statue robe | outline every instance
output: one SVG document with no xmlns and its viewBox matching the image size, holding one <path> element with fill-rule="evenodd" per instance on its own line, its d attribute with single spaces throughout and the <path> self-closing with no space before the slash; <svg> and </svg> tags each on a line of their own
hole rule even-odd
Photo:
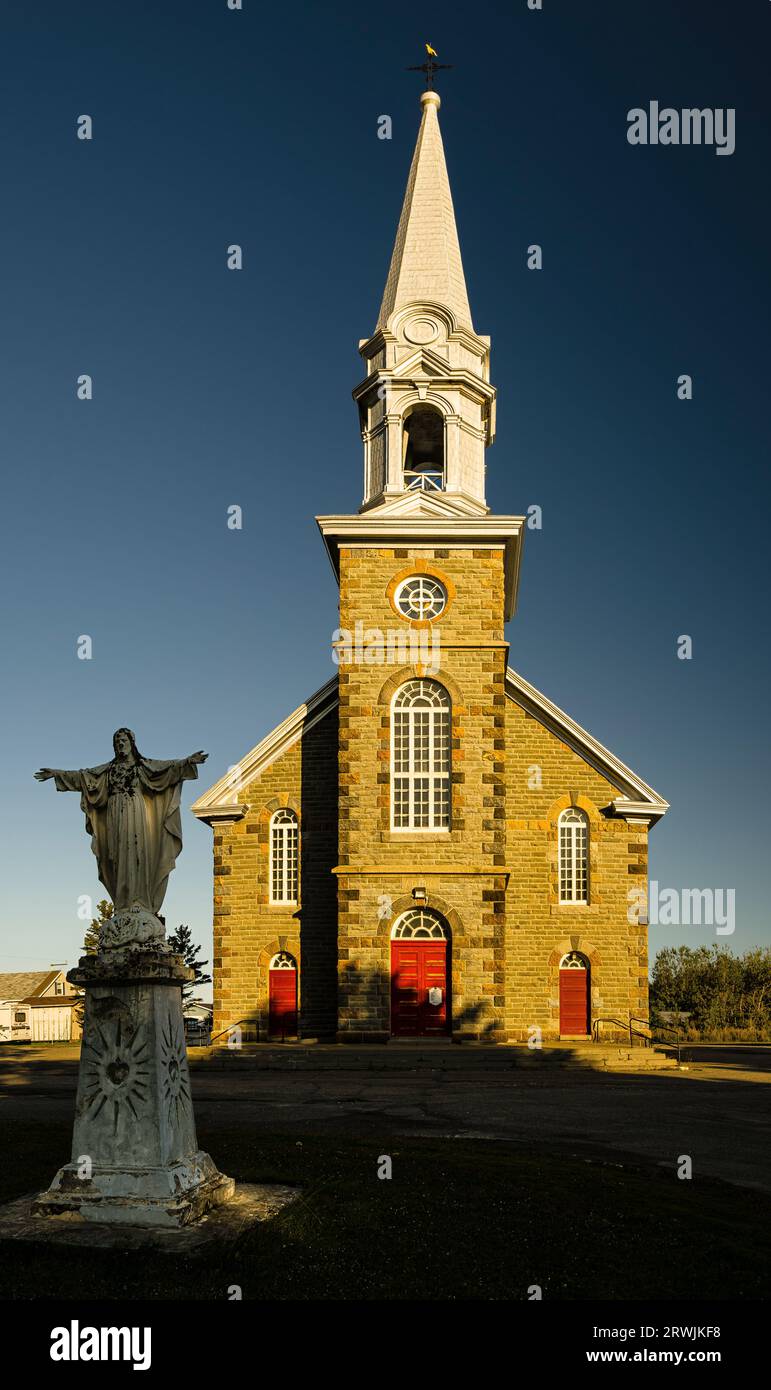
<svg viewBox="0 0 771 1390">
<path fill-rule="evenodd" d="M 169 876 L 182 847 L 180 793 L 182 781 L 198 778 L 197 765 L 189 760 L 161 761 L 143 758 L 137 765 L 137 778 L 131 793 L 108 786 L 111 763 L 75 771 L 54 771 L 57 791 L 80 791 L 87 832 L 91 835 L 91 848 L 98 862 L 99 878 L 109 894 L 116 911 L 128 908 L 137 903 L 157 915 L 163 902 Z"/>
</svg>

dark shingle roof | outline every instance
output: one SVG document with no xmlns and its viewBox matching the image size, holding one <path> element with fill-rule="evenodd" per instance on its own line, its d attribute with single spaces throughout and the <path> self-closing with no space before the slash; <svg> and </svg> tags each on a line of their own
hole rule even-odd
<svg viewBox="0 0 771 1390">
<path fill-rule="evenodd" d="M 15 1001 L 25 1000 L 30 996 L 39 996 L 61 973 L 57 970 L 52 971 L 36 972 L 0 973 L 0 999 Z"/>
</svg>

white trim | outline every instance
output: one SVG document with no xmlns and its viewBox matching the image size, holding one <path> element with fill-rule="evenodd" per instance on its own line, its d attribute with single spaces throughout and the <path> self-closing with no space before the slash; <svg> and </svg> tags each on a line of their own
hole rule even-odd
<svg viewBox="0 0 771 1390">
<path fill-rule="evenodd" d="M 588 971 L 590 967 L 587 957 L 581 952 L 572 950 L 565 953 L 560 961 L 558 968 L 561 970 L 566 969 L 578 969 Z M 582 964 L 575 964 L 571 963 L 567 965 L 565 963 L 571 956 L 580 958 Z"/>
<path fill-rule="evenodd" d="M 558 892 L 560 905 L 571 905 L 584 906 L 589 904 L 589 819 L 584 811 L 571 805 L 560 813 L 557 824 L 558 856 Z M 578 884 L 583 880 L 581 892 Z"/>
<path fill-rule="evenodd" d="M 401 684 L 393 694 L 390 711 L 391 729 L 390 790 L 391 828 L 393 833 L 408 832 L 437 833 L 449 831 L 451 821 L 451 721 L 452 703 L 450 693 L 441 682 L 426 678 L 411 678 Z M 426 768 L 414 768 L 416 713 L 429 713 L 425 751 Z M 410 686 L 429 687 L 437 698 L 429 705 L 416 706 L 410 702 L 400 709 L 399 704 Z M 437 716 L 446 718 L 446 766 L 438 772 L 435 767 Z M 414 824 L 415 811 L 414 788 L 417 780 L 425 782 L 426 804 L 429 824 L 418 826 Z M 396 763 L 397 746 L 396 721 L 400 713 L 406 717 L 406 737 L 407 766 L 397 770 Z M 406 783 L 408 824 L 396 825 L 396 779 Z M 442 804 L 446 801 L 447 815 L 446 823 L 435 824 L 435 795 L 438 788 Z"/>
<path fill-rule="evenodd" d="M 659 820 L 669 808 L 669 803 L 564 712 L 509 666 L 506 673 L 506 695 L 533 716 L 612 783 L 630 795 L 630 799 L 622 798 L 610 803 L 619 815 L 645 815 L 652 820 Z"/>
<path fill-rule="evenodd" d="M 442 915 L 434 910 L 427 907 L 419 907 L 409 909 L 399 914 L 391 929 L 390 937 L 391 941 L 407 941 L 429 942 L 442 941 L 446 943 L 449 939 L 446 922 Z M 427 934 L 402 936 L 399 931 L 409 918 L 419 918 L 430 918 L 434 926 L 440 929 L 442 935 L 436 936 Z"/>
<path fill-rule="evenodd" d="M 399 583 L 394 593 L 393 601 L 401 616 L 407 620 L 416 620 L 421 621 L 432 620 L 440 616 L 447 608 L 448 596 L 446 586 L 435 576 L 419 571 L 408 576 Z M 407 589 L 418 586 L 417 613 L 405 612 L 401 605 L 402 597 Z M 426 600 L 426 589 L 434 591 L 428 606 L 432 611 L 424 611 L 423 606 Z M 441 601 L 441 606 L 433 610 L 437 601 Z M 407 602 L 413 603 L 412 597 Z"/>
<path fill-rule="evenodd" d="M 505 599 L 504 616 L 508 621 L 515 613 L 524 538 L 525 518 L 513 516 L 445 516 L 388 514 L 386 503 L 381 516 L 379 506 L 356 516 L 320 516 L 316 517 L 333 570 L 339 582 L 339 545 L 350 546 L 357 542 L 377 548 L 386 546 L 407 547 L 430 543 L 435 547 L 454 548 L 465 542 L 476 542 L 479 548 L 490 546 L 504 546 Z M 420 499 L 447 498 L 453 494 L 441 493 L 419 493 L 401 495 Z"/>
<path fill-rule="evenodd" d="M 288 951 L 278 951 L 271 959 L 269 966 L 269 970 L 293 970 L 297 973 L 297 962 L 294 956 Z M 283 961 L 279 958 L 283 956 L 288 958 Z M 291 964 L 287 963 L 291 960 Z"/>
<path fill-rule="evenodd" d="M 317 723 L 333 711 L 338 706 L 338 678 L 336 674 L 264 738 L 239 762 L 242 783 L 246 784 L 262 773 L 280 756 Z M 233 800 L 233 775 L 228 773 L 197 799 L 190 808 L 193 814 L 203 821 L 234 820 L 241 819 L 249 808 L 246 802 Z"/>
<path fill-rule="evenodd" d="M 299 819 L 292 807 L 280 807 L 270 816 L 269 829 L 269 900 L 271 905 L 296 906 L 299 900 Z M 275 895 L 277 878 L 280 885 L 280 896 Z"/>
</svg>

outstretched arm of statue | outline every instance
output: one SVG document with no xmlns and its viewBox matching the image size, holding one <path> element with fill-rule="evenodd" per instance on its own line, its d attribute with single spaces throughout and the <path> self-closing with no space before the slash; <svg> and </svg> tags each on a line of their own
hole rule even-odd
<svg viewBox="0 0 771 1390">
<path fill-rule="evenodd" d="M 143 759 L 140 770 L 140 776 L 147 790 L 154 792 L 160 792 L 183 781 L 197 778 L 197 765 L 205 761 L 208 755 L 200 750 L 183 759 L 173 760 L 159 760 Z"/>
<path fill-rule="evenodd" d="M 208 754 L 200 750 L 180 760 L 178 764 L 180 780 L 190 780 L 197 778 L 197 765 L 202 764 L 208 758 Z"/>
<path fill-rule="evenodd" d="M 58 791 L 83 791 L 82 774 L 81 770 L 59 770 L 47 768 L 42 768 L 34 774 L 36 780 L 43 781 L 53 778 Z"/>
</svg>

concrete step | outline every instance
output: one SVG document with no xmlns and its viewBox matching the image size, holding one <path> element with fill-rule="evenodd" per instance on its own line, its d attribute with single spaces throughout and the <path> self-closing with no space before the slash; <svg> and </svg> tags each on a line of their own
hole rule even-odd
<svg viewBox="0 0 771 1390">
<path fill-rule="evenodd" d="M 240 1073 L 251 1070 L 340 1071 L 489 1071 L 558 1069 L 647 1071 L 669 1069 L 677 1066 L 676 1059 L 655 1048 L 631 1048 L 617 1044 L 545 1044 L 541 1049 L 529 1049 L 527 1044 L 477 1045 L 438 1044 L 433 1041 L 427 1045 L 416 1043 L 357 1045 L 313 1044 L 246 1044 L 239 1048 L 190 1048 L 188 1053 L 193 1070 L 232 1070 Z"/>
</svg>

